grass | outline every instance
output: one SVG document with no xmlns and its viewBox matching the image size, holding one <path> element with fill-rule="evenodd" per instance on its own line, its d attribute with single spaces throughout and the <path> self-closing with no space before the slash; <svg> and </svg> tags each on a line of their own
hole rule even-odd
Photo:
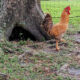
<svg viewBox="0 0 80 80">
<path fill-rule="evenodd" d="M 65 1 L 67 0 L 62 0 L 58 1 L 57 0 L 53 1 L 41 1 L 41 5 L 42 9 L 44 12 L 45 14 L 47 12 L 51 14 L 53 18 L 53 22 L 55 23 L 59 21 L 59 20 L 58 16 L 59 18 L 61 14 L 63 9 L 67 6 L 70 5 L 71 7 L 71 11 L 70 20 L 70 24 L 80 24 L 80 17 L 76 17 L 79 16 L 80 16 L 80 9 L 79 4 L 80 6 L 80 1 L 78 0 L 71 0 Z"/>
<path fill-rule="evenodd" d="M 25 47 L 25 43 L 23 46 L 24 41 L 23 44 L 21 40 L 20 44 L 18 43 L 15 44 L 11 42 L 4 42 L 0 43 L 1 46 L 0 47 L 1 47 L 0 52 L 0 72 L 7 74 L 9 77 L 9 79 L 7 80 L 73 80 L 73 79 L 69 77 L 63 78 L 62 76 L 58 75 L 56 75 L 56 71 L 60 70 L 61 66 L 62 66 L 66 63 L 71 64 L 69 65 L 76 67 L 74 68 L 78 68 L 80 67 L 79 65 L 73 56 L 72 57 L 70 56 L 65 56 L 68 55 L 75 46 L 73 42 L 69 43 L 71 42 L 68 42 L 68 43 L 67 47 L 69 48 L 64 48 L 64 49 L 58 52 L 55 52 L 54 54 L 54 52 L 50 54 L 49 53 L 39 52 L 39 54 L 30 55 L 26 54 L 28 55 L 25 55 L 24 59 L 23 59 L 20 61 L 18 57 L 20 55 L 24 53 L 25 52 L 21 50 L 23 49 L 19 46 Z M 25 62 L 26 64 L 26 66 L 23 65 L 24 62 Z M 9 50 L 13 51 L 13 52 L 12 54 Z M 15 49 L 15 45 L 17 46 Z M 6 48 L 7 52 L 5 50 Z M 69 41 L 70 41 L 71 40 L 67 40 Z M 22 61 L 24 61 L 23 63 Z M 2 49 L 4 50 L 1 50 Z M 74 65 L 75 64 L 77 65 Z"/>
<path fill-rule="evenodd" d="M 41 53 L 37 55 L 31 56 L 26 56 L 28 57 L 30 61 L 32 60 L 33 62 L 29 62 L 27 66 L 25 67 L 21 67 L 20 63 L 19 65 L 18 57 L 17 55 L 13 55 L 9 54 L 5 55 L 4 53 L 0 53 L 0 72 L 7 74 L 9 77 L 9 79 L 7 80 L 48 80 L 46 79 L 53 80 L 63 80 L 64 78 L 60 76 L 58 76 L 54 73 L 52 73 L 56 71 L 54 70 L 59 70 L 62 65 L 66 62 L 68 58 L 66 57 L 65 57 L 64 61 L 60 55 L 53 55 L 53 54 L 51 55 L 43 53 Z M 66 80 L 68 80 L 67 78 Z"/>
<path fill-rule="evenodd" d="M 71 6 L 71 12 L 70 17 L 69 24 L 73 26 L 71 27 L 70 25 L 68 31 L 69 32 L 71 32 L 69 33 L 74 34 L 78 32 L 79 30 L 80 32 L 80 17 L 76 17 L 79 16 L 80 16 L 80 9 L 79 4 L 80 6 L 80 1 L 78 0 L 67 0 L 69 1 L 65 0 L 54 0 L 52 1 L 41 1 L 41 6 L 44 13 L 50 13 L 52 17 L 54 24 L 58 22 L 59 22 L 61 14 L 64 8 L 69 5 Z"/>
</svg>

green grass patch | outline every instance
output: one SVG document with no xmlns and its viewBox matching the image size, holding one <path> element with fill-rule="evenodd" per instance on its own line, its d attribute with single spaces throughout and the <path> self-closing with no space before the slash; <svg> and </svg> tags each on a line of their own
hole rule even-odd
<svg viewBox="0 0 80 80">
<path fill-rule="evenodd" d="M 66 6 L 70 5 L 71 7 L 71 11 L 70 20 L 70 24 L 80 24 L 80 17 L 78 17 L 76 16 L 80 16 L 80 1 L 78 0 L 67 0 L 69 1 L 65 0 L 59 0 L 61 1 L 54 0 L 56 1 L 52 0 L 54 1 L 41 1 L 41 6 L 44 13 L 50 13 L 51 14 L 53 18 L 53 22 L 55 23 L 59 21 L 60 18 L 57 17 L 60 17 L 63 10 Z"/>
</svg>

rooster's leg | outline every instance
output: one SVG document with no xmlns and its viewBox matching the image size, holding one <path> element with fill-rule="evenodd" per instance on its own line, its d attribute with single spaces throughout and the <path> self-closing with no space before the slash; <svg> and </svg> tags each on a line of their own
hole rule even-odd
<svg viewBox="0 0 80 80">
<path fill-rule="evenodd" d="M 59 51 L 60 49 L 58 46 L 58 44 L 59 40 L 56 40 L 56 50 Z"/>
</svg>

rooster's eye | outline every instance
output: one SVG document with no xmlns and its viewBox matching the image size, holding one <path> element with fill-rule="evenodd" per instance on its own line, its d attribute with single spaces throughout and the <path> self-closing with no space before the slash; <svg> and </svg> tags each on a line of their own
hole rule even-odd
<svg viewBox="0 0 80 80">
<path fill-rule="evenodd" d="M 68 12 L 68 9 L 66 9 L 66 12 Z"/>
</svg>

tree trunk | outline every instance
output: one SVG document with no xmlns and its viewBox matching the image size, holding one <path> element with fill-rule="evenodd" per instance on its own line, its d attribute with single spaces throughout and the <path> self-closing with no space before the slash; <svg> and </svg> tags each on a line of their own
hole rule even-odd
<svg viewBox="0 0 80 80">
<path fill-rule="evenodd" d="M 49 39 L 49 37 L 42 27 L 40 26 L 42 21 L 43 21 L 44 17 L 44 15 L 41 9 L 40 4 L 40 0 L 1 0 L 1 4 L 0 7 L 1 5 L 0 12 L 0 40 L 5 40 L 5 39 L 9 40 L 10 37 L 14 28 L 14 27 L 18 26 L 16 27 L 21 27 L 22 30 L 22 28 L 24 29 L 30 33 L 36 40 L 41 41 L 44 39 Z M 26 32 L 26 37 L 27 35 L 29 36 Z M 15 33 L 14 31 L 13 35 Z M 16 33 L 15 37 L 17 35 Z M 18 33 L 18 30 L 17 31 Z"/>
</svg>

